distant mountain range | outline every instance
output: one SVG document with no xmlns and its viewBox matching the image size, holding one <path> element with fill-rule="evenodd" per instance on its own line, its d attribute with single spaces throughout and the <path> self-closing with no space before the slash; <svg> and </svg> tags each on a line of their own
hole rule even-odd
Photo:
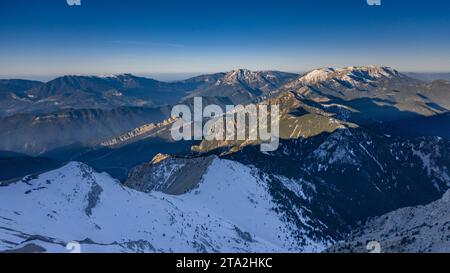
<svg viewBox="0 0 450 273">
<path fill-rule="evenodd" d="M 184 81 L 166 84 L 176 86 L 176 91 L 167 91 L 174 93 L 181 94 L 179 100 L 190 105 L 192 96 L 202 95 L 206 103 L 226 104 L 231 103 L 266 102 L 279 104 L 283 113 L 281 121 L 281 138 L 294 139 L 300 137 L 310 137 L 348 127 L 363 126 L 377 126 L 384 133 L 414 136 L 428 135 L 429 130 L 419 129 L 433 127 L 433 135 L 448 136 L 450 132 L 441 123 L 445 121 L 445 114 L 450 105 L 450 99 L 446 92 L 450 87 L 449 83 L 441 81 L 426 83 L 409 77 L 390 68 L 382 67 L 351 67 L 342 69 L 318 69 L 300 76 L 279 72 L 253 72 L 241 69 L 229 72 L 195 77 Z M 1 131 L 0 136 L 5 140 L 0 143 L 0 150 L 13 151 L 34 155 L 49 156 L 61 161 L 79 159 L 107 171 L 125 163 L 127 173 L 133 165 L 150 159 L 159 152 L 176 151 L 172 149 L 167 150 L 147 149 L 148 153 L 138 148 L 144 143 L 151 147 L 153 143 L 171 143 L 169 131 L 170 125 L 164 126 L 162 122 L 170 117 L 170 106 L 148 107 L 122 106 L 116 109 L 110 105 L 111 109 L 61 110 L 56 112 L 35 114 L 25 113 L 0 118 Z M 106 94 L 111 85 L 133 87 L 140 86 L 160 86 L 156 81 L 135 77 L 130 74 L 113 77 L 64 77 L 43 85 L 33 82 L 31 91 L 22 91 L 22 95 L 33 93 L 37 96 L 59 96 L 66 92 L 56 88 L 49 88 L 57 82 L 68 81 L 63 86 L 73 94 L 82 94 L 89 93 L 90 88 L 95 88 L 97 94 Z M 91 157 L 103 156 L 110 157 L 112 149 L 116 155 L 120 151 L 132 151 L 139 160 L 132 160 L 132 164 L 115 159 L 92 162 Z M 203 153 L 230 146 L 239 149 L 240 143 L 217 143 L 204 141 L 192 149 L 197 152 Z M 118 178 L 125 179 L 127 174 L 120 171 Z M 177 144 L 181 151 L 185 151 L 184 144 Z M 12 86 L 30 86 L 24 83 Z"/>
<path fill-rule="evenodd" d="M 79 240 L 87 251 L 111 251 L 115 252 L 218 251 L 244 252 L 263 251 L 300 252 L 339 251 L 367 251 L 365 241 L 378 239 L 386 251 L 441 251 L 439 236 L 428 233 L 423 224 L 427 218 L 439 228 L 446 228 L 445 218 L 426 215 L 427 208 L 445 214 L 444 201 L 437 201 L 450 187 L 450 82 L 443 80 L 428 82 L 388 67 L 367 66 L 339 68 L 322 68 L 300 75 L 273 71 L 257 72 L 242 69 L 192 78 L 184 81 L 165 83 L 129 75 L 110 77 L 63 77 L 47 83 L 15 81 L 2 83 L 2 89 L 3 116 L 0 120 L 0 157 L 6 165 L 0 195 L 7 209 L 0 213 L 0 228 L 9 228 L 7 233 L 0 232 L 0 250 L 36 249 L 40 251 L 62 251 L 69 240 Z M 275 104 L 280 106 L 280 148 L 273 152 L 260 152 L 261 141 L 192 141 L 174 142 L 170 137 L 170 106 L 177 103 L 191 105 L 193 96 L 202 96 L 205 103 L 230 104 Z M 75 233 L 64 233 L 72 218 L 82 227 Z M 24 166 L 22 170 L 10 169 L 15 161 Z M 416 236 L 426 233 L 431 245 L 425 245 L 425 240 Z M 388 234 L 394 224 L 399 235 Z M 123 231 L 116 228 L 118 222 L 126 224 Z M 26 207 L 37 207 L 33 212 L 26 211 Z M 404 225 L 397 222 L 398 217 L 406 221 Z M 110 207 L 119 206 L 114 215 Z M 37 216 L 29 221 L 29 212 Z M 151 204 L 152 212 L 143 204 Z"/>
<path fill-rule="evenodd" d="M 0 144 L 0 150 L 9 150 L 37 155 L 53 149 L 78 143 L 92 147 L 110 138 L 117 137 L 135 128 L 148 124 L 159 122 L 170 117 L 169 107 L 162 106 L 181 102 L 191 105 L 193 96 L 202 96 L 207 103 L 226 104 L 245 104 L 284 96 L 290 92 L 294 92 L 296 98 L 308 104 L 314 103 L 318 109 L 340 118 L 335 112 L 351 112 L 355 121 L 361 122 L 361 118 L 369 120 L 414 118 L 418 115 L 430 116 L 444 113 L 450 106 L 450 100 L 446 93 L 450 83 L 439 81 L 429 84 L 409 77 L 389 68 L 377 67 L 352 67 L 343 69 L 321 69 L 312 71 L 301 76 L 288 73 L 270 71 L 264 72 L 253 72 L 242 69 L 229 72 L 201 76 L 178 82 L 165 83 L 126 74 L 113 77 L 100 77 L 68 76 L 59 78 L 44 84 L 33 82 L 28 83 L 21 81 L 15 84 L 3 82 L 2 94 L 13 94 L 5 100 L 0 100 L 0 104 L 6 104 L 10 107 L 1 107 L 9 116 L 0 119 L 0 126 L 7 129 L 0 133 L 9 140 Z M 88 123 L 82 122 L 88 128 L 94 128 L 93 139 L 83 135 L 83 129 L 79 130 L 79 122 L 86 118 L 82 115 L 89 115 Z M 73 136 L 72 139 L 51 132 L 60 129 L 63 122 L 65 132 Z M 34 135 L 47 136 L 38 140 L 33 138 Z M 14 128 L 14 124 L 22 124 L 21 128 Z M 12 135 L 21 136 L 17 139 L 8 137 Z M 131 113 L 138 111 L 139 117 Z M 10 115 L 18 110 L 20 114 Z M 32 86 L 28 91 L 23 89 Z M 96 109 L 95 111 L 81 109 Z M 109 120 L 114 122 L 103 122 Z"/>
<path fill-rule="evenodd" d="M 174 104 L 192 96 L 217 97 L 225 98 L 228 102 L 241 103 L 249 102 L 261 95 L 276 89 L 295 78 L 296 74 L 269 71 L 265 72 L 253 72 L 246 70 L 237 70 L 227 73 L 221 73 L 201 76 L 177 82 L 163 82 L 127 74 L 112 76 L 64 76 L 45 83 L 21 80 L 0 80 L 0 103 L 1 115 L 13 115 L 17 113 L 47 113 L 70 109 L 110 109 L 118 107 L 155 107 Z"/>
<path fill-rule="evenodd" d="M 0 149 L 27 153 L 33 155 L 39 155 L 54 149 L 77 144 L 90 147 L 94 147 L 111 138 L 117 137 L 135 128 L 152 123 L 156 124 L 170 117 L 170 109 L 168 105 L 179 103 L 192 104 L 191 97 L 202 96 L 211 103 L 222 105 L 236 103 L 248 103 L 277 88 L 294 78 L 295 74 L 279 72 L 251 72 L 247 70 L 238 70 L 227 73 L 221 73 L 201 76 L 178 82 L 167 83 L 134 76 L 129 74 L 104 77 L 66 76 L 44 83 L 15 80 L 0 82 L 0 110 L 5 116 L 0 119 L 0 125 L 3 129 L 0 134 L 5 141 L 0 143 Z M 22 124 L 18 128 L 15 124 Z"/>
</svg>

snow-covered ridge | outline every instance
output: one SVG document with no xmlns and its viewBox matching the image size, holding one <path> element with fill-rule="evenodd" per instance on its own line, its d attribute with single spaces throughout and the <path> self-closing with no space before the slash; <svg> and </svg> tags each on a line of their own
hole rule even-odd
<svg viewBox="0 0 450 273">
<path fill-rule="evenodd" d="M 401 74 L 396 70 L 389 67 L 381 66 L 361 66 L 359 67 L 347 67 L 338 69 L 330 68 L 325 68 L 317 69 L 307 73 L 301 77 L 297 80 L 297 84 L 301 83 L 305 85 L 313 85 L 321 83 L 327 81 L 335 80 L 339 80 L 347 82 L 351 84 L 355 84 L 358 82 L 362 82 L 366 83 L 378 80 L 384 78 L 391 78 L 401 76 Z"/>
<path fill-rule="evenodd" d="M 110 79 L 114 79 L 126 77 L 130 77 L 134 75 L 127 73 L 123 73 L 125 74 L 104 74 L 92 76 L 90 77 L 99 78 Z"/>
<path fill-rule="evenodd" d="M 235 69 L 227 73 L 220 79 L 216 82 L 216 86 L 224 84 L 226 85 L 243 84 L 250 85 L 250 87 L 254 87 L 256 85 L 262 85 L 263 87 L 266 85 L 274 85 L 273 88 L 275 87 L 275 82 L 286 76 L 283 72 L 273 71 L 253 71 L 246 69 Z"/>
<path fill-rule="evenodd" d="M 68 252 L 65 247 L 68 242 L 74 241 L 81 242 L 81 252 L 279 252 L 320 251 L 326 246 L 311 241 L 309 245 L 299 245 L 290 232 L 293 228 L 277 213 L 266 183 L 255 175 L 251 168 L 235 162 L 215 158 L 198 187 L 186 194 L 179 196 L 172 196 L 158 192 L 144 193 L 125 187 L 108 175 L 97 173 L 82 163 L 71 163 L 57 170 L 46 173 L 35 179 L 28 178 L 0 189 L 0 251 L 19 249 L 32 249 L 51 252 Z"/>
</svg>

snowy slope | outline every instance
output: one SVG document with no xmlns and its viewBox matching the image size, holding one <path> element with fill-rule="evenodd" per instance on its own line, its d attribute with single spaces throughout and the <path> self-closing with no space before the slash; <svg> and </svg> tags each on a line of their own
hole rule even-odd
<svg viewBox="0 0 450 273">
<path fill-rule="evenodd" d="M 379 217 L 372 218 L 363 225 L 354 230 L 346 240 L 335 245 L 326 251 L 328 252 L 361 253 L 368 252 L 366 247 L 368 241 L 377 241 L 381 247 L 381 252 L 388 253 L 448 253 L 450 249 L 450 190 L 440 199 L 424 206 L 410 207 L 399 209 Z"/>
<path fill-rule="evenodd" d="M 203 180 L 197 188 L 187 194 L 179 196 L 172 196 L 157 192 L 143 193 L 124 187 L 108 175 L 96 173 L 89 167 L 80 163 L 71 163 L 60 169 L 46 173 L 35 179 L 27 179 L 0 189 L 0 251 L 19 249 L 38 249 L 53 252 L 68 252 L 65 245 L 72 241 L 81 242 L 81 252 L 272 252 L 319 251 L 327 247 L 320 243 L 311 242 L 308 247 L 299 244 L 288 231 L 293 228 L 281 218 L 264 182 L 255 175 L 252 169 L 231 161 L 215 159 L 204 176 Z"/>
</svg>

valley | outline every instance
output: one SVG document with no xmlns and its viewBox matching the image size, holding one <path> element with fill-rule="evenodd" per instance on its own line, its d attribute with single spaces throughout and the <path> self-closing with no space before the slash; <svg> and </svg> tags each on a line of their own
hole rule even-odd
<svg viewBox="0 0 450 273">
<path fill-rule="evenodd" d="M 10 90 L 1 94 L 16 94 L 0 98 L 1 105 L 6 105 L 16 95 L 28 109 L 4 108 L 1 117 L 0 167 L 2 171 L 0 193 L 0 251 L 31 248 L 49 252 L 64 252 L 67 242 L 78 241 L 84 251 L 94 252 L 317 252 L 350 249 L 344 242 L 348 240 L 352 251 L 364 251 L 352 245 L 369 237 L 362 232 L 371 228 L 364 225 L 374 220 L 381 227 L 384 215 L 400 213 L 407 207 L 427 206 L 442 197 L 450 187 L 450 145 L 448 122 L 450 83 L 445 81 L 425 82 L 387 67 L 369 66 L 317 69 L 301 75 L 272 71 L 252 71 L 240 69 L 229 72 L 201 76 L 178 82 L 164 83 L 127 74 L 110 77 L 68 76 L 45 83 L 33 82 L 1 83 Z M 279 105 L 280 109 L 280 146 L 276 151 L 260 152 L 261 141 L 173 141 L 169 131 L 175 119 L 169 115 L 171 107 L 181 103 L 193 108 L 194 97 L 203 97 L 204 106 L 214 102 L 222 106 L 233 104 Z M 349 237 L 353 230 L 361 230 L 359 237 Z M 389 241 L 393 249 L 398 250 L 396 238 Z M 443 250 L 440 246 L 425 248 L 419 250 Z M 406 251 L 414 251 L 416 245 L 412 244 Z M 77 230 L 66 232 L 73 226 L 78 226 Z"/>
</svg>

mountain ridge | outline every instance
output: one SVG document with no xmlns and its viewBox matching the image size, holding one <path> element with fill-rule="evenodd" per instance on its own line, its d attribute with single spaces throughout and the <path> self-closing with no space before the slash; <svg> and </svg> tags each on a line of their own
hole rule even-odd
<svg viewBox="0 0 450 273">
<path fill-rule="evenodd" d="M 23 248 L 31 244 L 37 245 L 41 251 L 52 252 L 67 252 L 65 245 L 75 240 L 80 244 L 82 252 L 278 252 L 319 251 L 325 249 L 325 243 L 308 238 L 299 241 L 290 233 L 294 231 L 291 224 L 285 221 L 280 213 L 276 211 L 277 204 L 273 203 L 267 188 L 259 178 L 253 176 L 250 168 L 227 160 L 214 159 L 198 187 L 182 196 L 176 197 L 158 192 L 142 193 L 125 187 L 105 174 L 97 173 L 84 164 L 73 162 L 59 169 L 41 175 L 37 178 L 26 180 L 0 188 L 0 201 L 5 209 L 0 212 L 0 229 L 7 231 L 0 233 L 0 251 L 12 251 Z M 219 173 L 226 174 L 227 178 L 217 184 L 217 177 Z M 22 201 L 16 202 L 20 196 Z M 79 228 L 73 229 L 74 224 Z"/>
</svg>

